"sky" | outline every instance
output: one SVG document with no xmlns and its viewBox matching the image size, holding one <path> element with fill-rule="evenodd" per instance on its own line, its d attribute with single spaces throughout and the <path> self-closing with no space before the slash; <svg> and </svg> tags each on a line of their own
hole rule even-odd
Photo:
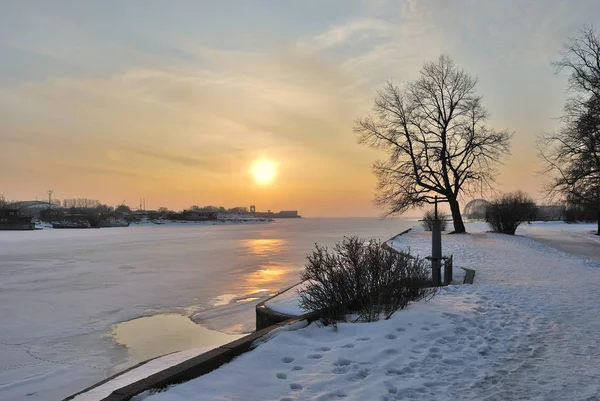
<svg viewBox="0 0 600 401">
<path fill-rule="evenodd" d="M 514 132 L 510 155 L 497 176 L 499 191 L 524 190 L 543 203 L 541 167 L 534 145 L 538 134 L 557 130 L 567 92 L 566 75 L 557 74 L 551 63 L 559 58 L 563 43 L 600 15 L 600 3 L 596 0 L 561 1 L 373 0 L 234 1 L 76 0 L 34 1 L 0 0 L 0 194 L 11 200 L 45 199 L 50 188 L 55 198 L 93 198 L 115 206 L 124 202 L 134 207 L 145 197 L 147 210 L 165 206 L 178 210 L 193 205 L 222 205 L 228 207 L 256 205 L 258 210 L 298 210 L 305 216 L 379 216 L 383 212 L 372 204 L 376 183 L 370 165 L 386 155 L 357 144 L 353 121 L 368 114 L 377 91 L 390 79 L 399 84 L 415 79 L 423 62 L 436 59 L 442 52 L 450 55 L 461 68 L 478 77 L 478 91 L 491 115 L 489 126 Z M 278 171 L 271 183 L 257 183 L 250 173 L 256 160 L 270 160 Z"/>
</svg>

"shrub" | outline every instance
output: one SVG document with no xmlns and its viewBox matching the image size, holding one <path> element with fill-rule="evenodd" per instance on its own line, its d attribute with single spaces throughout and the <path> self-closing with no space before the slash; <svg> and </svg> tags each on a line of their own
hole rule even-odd
<svg viewBox="0 0 600 401">
<path fill-rule="evenodd" d="M 493 232 L 514 235 L 519 225 L 525 221 L 530 221 L 536 212 L 536 206 L 532 198 L 522 191 L 517 191 L 511 193 L 505 194 L 491 202 L 486 211 L 486 221 L 491 228 Z"/>
<path fill-rule="evenodd" d="M 425 262 L 407 253 L 401 253 L 384 246 L 377 240 L 366 241 L 352 236 L 336 244 L 332 250 L 316 245 L 316 249 L 307 256 L 308 262 L 300 278 L 308 283 L 305 288 L 299 292 L 301 307 L 308 312 L 316 312 L 325 325 L 345 319 L 350 313 L 356 316 L 355 321 L 377 321 L 382 313 L 387 320 L 396 311 L 405 307 L 409 302 L 432 296 L 435 292 L 435 288 L 425 287 L 429 279 L 429 270 Z"/>
<path fill-rule="evenodd" d="M 423 218 L 422 225 L 426 232 L 427 231 L 432 231 L 433 227 L 433 222 L 435 219 L 435 211 L 432 209 L 425 211 Z M 441 228 L 441 231 L 446 231 L 447 227 L 447 220 L 444 219 L 444 216 L 438 216 L 441 222 L 440 224 Z"/>
</svg>

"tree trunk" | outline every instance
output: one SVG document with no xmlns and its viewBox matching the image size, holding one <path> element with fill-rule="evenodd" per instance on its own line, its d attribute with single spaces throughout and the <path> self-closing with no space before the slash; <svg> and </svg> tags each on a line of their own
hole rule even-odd
<svg viewBox="0 0 600 401">
<path fill-rule="evenodd" d="M 454 230 L 455 233 L 465 233 L 466 231 L 462 218 L 458 201 L 455 199 L 448 199 L 450 206 L 451 211 L 453 220 Z"/>
<path fill-rule="evenodd" d="M 596 235 L 600 235 L 600 206 L 597 211 L 597 219 L 598 217 L 597 226 L 597 231 Z"/>
</svg>

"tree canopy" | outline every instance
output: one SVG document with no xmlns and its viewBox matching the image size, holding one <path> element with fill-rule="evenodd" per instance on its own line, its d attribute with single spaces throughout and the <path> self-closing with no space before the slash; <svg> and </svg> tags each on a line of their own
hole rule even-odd
<svg viewBox="0 0 600 401">
<path fill-rule="evenodd" d="M 482 97 L 476 93 L 477 80 L 462 69 L 457 68 L 449 56 L 441 55 L 436 61 L 426 62 L 421 69 L 419 78 L 400 87 L 389 82 L 378 92 L 372 114 L 356 121 L 355 130 L 359 135 L 359 142 L 388 153 L 387 160 L 376 162 L 373 168 L 378 180 L 378 192 L 375 202 L 385 208 L 387 215 L 400 214 L 411 208 L 434 202 L 435 197 L 449 203 L 453 218 L 455 232 L 465 232 L 458 200 L 461 193 L 490 186 L 494 181 L 495 164 L 509 151 L 510 134 L 506 131 L 497 131 L 485 125 L 489 115 L 482 103 Z"/>
</svg>

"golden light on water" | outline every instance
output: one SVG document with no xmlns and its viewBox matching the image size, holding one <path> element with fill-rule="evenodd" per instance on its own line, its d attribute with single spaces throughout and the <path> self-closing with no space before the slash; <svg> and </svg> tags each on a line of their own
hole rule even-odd
<svg viewBox="0 0 600 401">
<path fill-rule="evenodd" d="M 244 246 L 253 254 L 259 256 L 269 256 L 274 255 L 282 251 L 283 246 L 285 245 L 285 241 L 281 239 L 266 239 L 263 238 L 259 239 L 249 239 L 243 241 Z"/>
<path fill-rule="evenodd" d="M 273 261 L 280 253 L 285 245 L 285 241 L 280 239 L 257 238 L 259 239 L 249 239 L 242 242 L 250 253 L 260 258 L 258 269 L 249 272 L 244 275 L 244 280 L 248 289 L 254 291 L 266 290 L 270 292 L 281 287 L 281 282 L 284 281 L 285 275 L 289 273 L 289 268 L 287 265 Z"/>
<path fill-rule="evenodd" d="M 256 160 L 252 165 L 250 172 L 256 182 L 261 185 L 266 185 L 273 181 L 276 175 L 276 164 L 269 160 Z"/>
<path fill-rule="evenodd" d="M 254 271 L 245 275 L 244 280 L 247 287 L 254 290 L 263 289 L 270 291 L 280 288 L 280 285 L 284 275 L 290 272 L 287 267 L 280 264 L 271 264 L 263 266 L 258 270 Z"/>
</svg>

